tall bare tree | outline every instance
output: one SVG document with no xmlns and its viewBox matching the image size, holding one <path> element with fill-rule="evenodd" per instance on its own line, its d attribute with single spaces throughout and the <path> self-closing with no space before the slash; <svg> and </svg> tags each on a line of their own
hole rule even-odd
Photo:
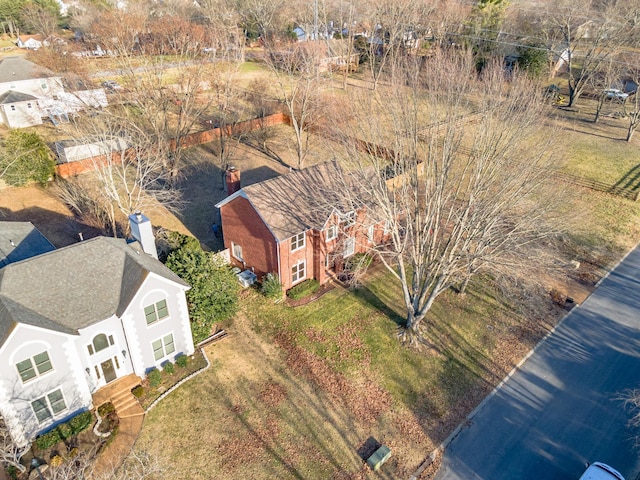
<svg viewBox="0 0 640 480">
<path fill-rule="evenodd" d="M 322 78 L 320 74 L 320 62 L 324 54 L 324 45 L 320 42 L 301 42 L 303 43 L 279 45 L 269 49 L 266 54 L 266 62 L 276 78 L 279 96 L 286 108 L 295 134 L 296 142 L 297 169 L 303 168 L 310 145 L 310 138 L 309 133 L 321 113 L 321 98 Z"/>
<path fill-rule="evenodd" d="M 550 207 L 543 192 L 550 169 L 549 143 L 538 134 L 543 109 L 538 86 L 517 75 L 506 82 L 501 64 L 487 66 L 481 78 L 477 78 L 471 55 L 446 55 L 441 52 L 420 67 L 418 62 L 406 65 L 404 82 L 379 93 L 366 103 L 362 98 L 353 107 L 358 119 L 342 129 L 350 133 L 345 140 L 349 158 L 355 159 L 352 169 L 366 193 L 359 201 L 369 204 L 367 210 L 376 220 L 386 222 L 391 242 L 382 248 L 373 248 L 401 287 L 406 314 L 402 336 L 409 341 L 419 340 L 425 318 L 437 297 L 452 285 L 463 289 L 470 278 L 480 273 L 512 278 L 530 276 L 532 270 L 546 264 L 541 244 L 553 237 L 557 229 L 549 219 Z M 370 146 L 364 149 L 362 139 Z"/>
<path fill-rule="evenodd" d="M 138 210 L 145 210 L 159 203 L 168 208 L 177 207 L 180 203 L 180 195 L 178 191 L 168 187 L 169 172 L 166 168 L 166 158 L 169 153 L 167 144 L 157 142 L 155 136 L 138 125 L 136 118 L 131 118 L 131 113 L 124 108 L 97 115 L 79 125 L 71 125 L 71 134 L 86 146 L 93 156 L 94 168 L 87 178 L 98 184 L 99 198 L 93 200 L 99 202 L 108 215 L 113 236 L 118 234 L 117 221 Z M 96 185 L 85 185 L 90 189 Z"/>
</svg>

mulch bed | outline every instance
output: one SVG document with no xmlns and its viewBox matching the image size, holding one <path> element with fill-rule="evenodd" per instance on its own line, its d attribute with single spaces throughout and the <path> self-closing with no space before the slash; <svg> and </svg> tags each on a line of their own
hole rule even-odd
<svg viewBox="0 0 640 480">
<path fill-rule="evenodd" d="M 313 294 L 308 296 L 301 299 L 295 300 L 285 297 L 285 300 L 288 306 L 295 307 L 306 305 L 318 299 L 330 291 L 337 287 L 332 282 L 328 282 L 323 285 Z"/>
</svg>

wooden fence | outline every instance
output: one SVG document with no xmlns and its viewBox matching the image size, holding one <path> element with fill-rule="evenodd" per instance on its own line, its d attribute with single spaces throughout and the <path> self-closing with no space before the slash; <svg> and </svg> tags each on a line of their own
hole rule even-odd
<svg viewBox="0 0 640 480">
<path fill-rule="evenodd" d="M 558 180 L 575 185 L 618 196 L 634 201 L 638 201 L 640 197 L 640 189 L 629 187 L 623 187 L 606 183 L 604 182 L 587 179 L 586 178 L 558 171 L 554 175 Z"/>
</svg>

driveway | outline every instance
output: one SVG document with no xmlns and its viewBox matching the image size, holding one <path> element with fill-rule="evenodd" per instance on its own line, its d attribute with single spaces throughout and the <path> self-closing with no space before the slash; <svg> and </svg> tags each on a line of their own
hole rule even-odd
<svg viewBox="0 0 640 480">
<path fill-rule="evenodd" d="M 488 398 L 475 417 L 446 448 L 441 468 L 435 478 L 439 480 L 556 479 L 578 479 L 584 469 L 585 462 L 602 461 L 617 469 L 629 480 L 634 480 L 640 471 L 640 452 L 634 448 L 633 432 L 626 427 L 628 416 L 617 396 L 626 389 L 640 387 L 640 248 L 635 248 L 581 306 L 574 309 L 551 335 L 539 345 L 534 353 L 516 374 L 493 396 Z"/>
</svg>

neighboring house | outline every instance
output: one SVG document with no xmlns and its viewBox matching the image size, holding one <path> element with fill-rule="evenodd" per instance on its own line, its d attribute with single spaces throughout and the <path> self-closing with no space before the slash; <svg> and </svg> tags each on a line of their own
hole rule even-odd
<svg viewBox="0 0 640 480">
<path fill-rule="evenodd" d="M 238 189 L 231 188 L 231 195 L 216 205 L 220 211 L 225 247 L 230 250 L 231 263 L 242 268 L 251 268 L 259 278 L 270 272 L 277 272 L 284 288 L 288 289 L 303 280 L 313 278 L 324 284 L 333 275 L 341 272 L 345 260 L 353 254 L 365 252 L 375 245 L 382 244 L 386 239 L 385 223 L 374 219 L 374 214 L 367 211 L 362 202 L 350 202 L 349 197 L 358 197 L 358 186 L 354 185 L 350 175 L 344 173 L 337 163 L 332 162 L 318 165 Z M 230 175 L 227 181 L 239 188 L 238 176 Z"/>
<path fill-rule="evenodd" d="M 55 250 L 55 248 L 40 232 L 31 222 L 0 222 L 0 268 L 11 263 L 16 262 Z"/>
<path fill-rule="evenodd" d="M 16 444 L 26 445 L 41 433 L 81 411 L 92 408 L 92 394 L 114 380 L 133 373 L 143 378 L 152 367 L 160 367 L 180 354 L 192 354 L 194 349 L 185 293 L 189 286 L 152 256 L 141 251 L 139 244 L 127 245 L 124 240 L 104 237 L 95 238 L 8 264 L 0 269 L 0 411 Z M 143 237 L 152 230 L 147 217 L 132 215 L 132 231 Z M 37 251 L 14 241 L 15 247 L 7 242 L 7 234 L 1 234 L 1 250 L 6 260 L 11 258 L 13 248 Z M 33 231 L 22 240 L 42 244 Z"/>
<path fill-rule="evenodd" d="M 68 114 L 91 108 L 104 107 L 108 105 L 105 89 L 82 90 L 71 92 L 65 92 L 61 78 L 49 70 L 39 66 L 21 57 L 13 56 L 0 60 L 0 122 L 12 128 L 19 128 L 42 124 L 42 119 L 48 117 L 55 125 L 60 121 L 68 120 Z"/>
<path fill-rule="evenodd" d="M 19 35 L 16 44 L 19 48 L 32 50 L 36 50 L 42 47 L 44 42 L 44 37 L 38 34 L 36 35 Z"/>
<path fill-rule="evenodd" d="M 34 96 L 38 98 L 56 95 L 64 91 L 61 78 L 46 68 L 37 65 L 19 56 L 10 56 L 0 60 L 0 94 L 10 91 L 16 91 Z"/>
<path fill-rule="evenodd" d="M 8 91 L 0 95 L 0 122 L 11 128 L 22 128 L 42 124 L 42 117 L 37 98 L 31 95 L 14 91 Z"/>
</svg>

